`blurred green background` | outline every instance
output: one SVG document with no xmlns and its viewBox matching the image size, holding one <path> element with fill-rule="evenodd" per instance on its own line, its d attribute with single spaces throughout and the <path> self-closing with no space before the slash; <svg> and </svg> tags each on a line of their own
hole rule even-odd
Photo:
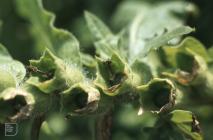
<svg viewBox="0 0 213 140">
<path fill-rule="evenodd" d="M 99 17 L 115 32 L 119 31 L 122 27 L 126 25 L 124 21 L 129 16 L 124 16 L 129 12 L 120 17 L 124 20 L 122 24 L 116 21 L 116 12 L 121 5 L 128 2 L 123 0 L 43 0 L 44 7 L 48 10 L 53 12 L 56 16 L 55 26 L 57 27 L 66 29 L 72 32 L 77 38 L 79 40 L 82 51 L 87 53 L 94 54 L 94 48 L 83 15 L 85 10 L 89 11 L 95 14 Z M 0 30 L 0 42 L 6 46 L 11 54 L 14 58 L 21 61 L 26 64 L 28 64 L 28 60 L 40 56 L 40 54 L 35 53 L 34 51 L 35 44 L 29 30 L 29 22 L 23 18 L 19 16 L 15 2 L 15 0 L 0 0 L 0 19 L 2 23 Z M 53 114 L 48 118 L 47 123 L 43 124 L 40 137 L 41 140 L 51 139 L 52 140 L 93 140 L 93 127 L 95 124 L 95 118 L 92 116 L 78 117 L 74 117 L 69 120 L 65 120 L 64 117 L 57 114 Z M 152 126 L 155 120 L 151 113 L 147 113 L 142 117 L 137 116 L 137 109 L 129 105 L 120 105 L 113 109 L 113 119 L 112 140 L 133 140 L 146 139 L 146 131 L 151 131 L 148 129 L 144 129 L 145 127 Z M 187 14 L 185 22 L 186 24 L 196 28 L 196 32 L 192 34 L 197 38 L 207 47 L 212 46 L 213 42 L 213 0 L 191 0 L 191 2 L 196 5 L 198 11 L 194 14 Z M 213 139 L 212 133 L 213 119 L 212 120 L 213 114 L 210 107 L 206 106 L 193 111 L 196 113 L 204 112 L 198 118 L 201 123 L 201 127 L 205 133 L 205 139 L 209 140 Z M 4 137 L 4 126 L 0 124 L 0 140 L 12 140 L 14 139 L 19 140 L 29 139 L 29 133 L 31 120 L 27 120 L 19 124 L 19 131 L 17 137 Z M 161 2 L 170 1 L 168 0 L 138 0 L 141 1 L 145 1 L 153 5 Z M 130 3 L 137 0 L 129 0 Z M 153 117 L 153 119 L 149 120 L 148 118 Z"/>
</svg>

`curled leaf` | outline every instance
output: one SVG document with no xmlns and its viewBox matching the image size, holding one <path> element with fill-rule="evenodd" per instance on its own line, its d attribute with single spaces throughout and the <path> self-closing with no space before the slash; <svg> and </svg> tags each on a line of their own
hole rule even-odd
<svg viewBox="0 0 213 140">
<path fill-rule="evenodd" d="M 181 44 L 174 48 L 164 48 L 164 49 L 166 56 L 170 57 L 172 59 L 168 60 L 170 59 L 167 60 L 176 70 L 175 74 L 163 73 L 167 76 L 178 81 L 180 83 L 184 85 L 188 85 L 199 91 L 200 91 L 201 88 L 204 92 L 204 93 L 208 93 L 210 96 L 213 89 L 212 80 L 213 82 L 213 76 L 208 64 L 211 60 L 206 49 L 205 48 L 200 42 L 195 39 L 191 37 L 184 39 Z"/>
<path fill-rule="evenodd" d="M 95 80 L 95 84 L 102 89 L 108 93 L 112 95 L 116 94 L 115 92 L 124 82 L 127 79 L 128 75 L 128 70 L 125 63 L 122 60 L 117 54 L 113 54 L 110 60 L 105 60 L 98 58 L 97 57 L 98 69 L 97 79 Z"/>
<path fill-rule="evenodd" d="M 203 44 L 196 39 L 192 37 L 186 37 L 181 43 L 175 46 L 167 46 L 163 47 L 163 49 L 165 53 L 166 56 L 165 57 L 167 62 L 173 66 L 177 65 L 176 64 L 176 54 L 181 52 L 184 53 L 190 54 L 194 56 L 197 55 L 201 57 L 207 62 L 211 60 L 211 58 L 208 53 L 206 49 Z M 169 58 L 171 59 L 166 59 Z"/>
<path fill-rule="evenodd" d="M 166 79 L 163 79 L 155 78 L 148 83 L 148 84 L 140 86 L 138 88 L 140 95 L 140 97 L 141 105 L 144 110 L 153 111 L 159 113 L 166 112 L 171 109 L 174 105 L 175 103 L 176 93 L 176 89 L 174 85 L 170 80 Z"/>
<path fill-rule="evenodd" d="M 62 93 L 62 101 L 64 109 L 63 109 L 68 116 L 71 115 L 71 116 L 76 114 L 80 115 L 81 114 L 90 114 L 96 111 L 97 110 L 100 98 L 100 94 L 98 90 L 90 84 L 88 83 L 80 83 L 74 85 L 67 90 Z"/>
<path fill-rule="evenodd" d="M 33 109 L 33 106 L 35 102 L 34 97 L 30 94 L 20 89 L 12 88 L 7 88 L 7 89 L 3 91 L 0 95 L 0 121 L 1 123 L 6 122 L 14 122 L 28 118 L 30 116 Z"/>
<path fill-rule="evenodd" d="M 42 91 L 46 93 L 51 93 L 56 90 L 65 90 L 72 86 L 72 85 L 77 83 L 83 80 L 84 76 L 80 69 L 79 70 L 77 66 L 69 64 L 52 54 L 50 50 L 46 50 L 40 60 L 31 60 L 30 63 L 30 67 L 32 75 L 26 82 L 37 87 Z"/>
</svg>

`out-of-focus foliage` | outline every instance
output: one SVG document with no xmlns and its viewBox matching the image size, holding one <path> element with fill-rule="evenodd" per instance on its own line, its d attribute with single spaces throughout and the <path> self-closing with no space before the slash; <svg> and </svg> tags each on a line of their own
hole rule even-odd
<svg viewBox="0 0 213 140">
<path fill-rule="evenodd" d="M 28 139 L 33 137 L 38 128 L 34 127 L 34 123 L 41 115 L 46 117 L 41 126 L 40 133 L 40 139 L 51 139 L 55 140 L 62 139 L 72 139 L 76 140 L 87 139 L 97 139 L 97 133 L 101 133 L 97 124 L 104 113 L 111 112 L 112 122 L 111 139 L 116 140 L 120 139 L 125 140 L 156 140 L 184 140 L 191 139 L 195 140 L 212 139 L 213 114 L 212 110 L 213 92 L 213 49 L 208 47 L 213 44 L 211 25 L 213 20 L 211 14 L 213 4 L 210 0 L 196 1 L 139 0 L 42 0 L 0 0 L 0 42 L 7 46 L 0 45 L 0 139 Z M 4 122 L 18 122 L 19 131 L 16 137 L 4 137 Z M 188 34 L 199 38 L 184 37 Z M 202 41 L 204 46 L 198 39 Z"/>
<path fill-rule="evenodd" d="M 64 30 L 61 30 L 54 27 L 54 20 L 55 18 L 53 14 L 48 12 L 43 9 L 41 1 L 36 1 L 20 0 L 22 1 L 17 1 L 18 9 L 18 10 L 22 16 L 27 18 L 31 23 L 31 31 L 36 41 L 37 45 L 38 46 L 35 47 L 44 49 L 44 46 L 48 48 L 53 52 L 59 56 L 67 61 L 67 63 L 71 63 L 78 64 L 80 63 L 79 44 L 75 37 L 70 33 Z M 29 8 L 24 8 L 27 7 Z M 74 55 L 69 55 L 72 54 Z"/>
</svg>

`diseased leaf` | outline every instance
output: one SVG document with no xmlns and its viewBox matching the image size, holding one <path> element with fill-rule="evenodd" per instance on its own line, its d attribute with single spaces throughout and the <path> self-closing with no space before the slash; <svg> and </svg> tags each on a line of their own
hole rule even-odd
<svg viewBox="0 0 213 140">
<path fill-rule="evenodd" d="M 194 55 L 198 55 L 206 60 L 207 62 L 211 60 L 211 57 L 209 56 L 207 51 L 201 42 L 200 42 L 196 39 L 192 37 L 186 37 L 179 45 L 173 46 L 167 46 L 163 47 L 164 52 L 165 50 L 166 57 L 164 59 L 174 66 L 176 62 L 176 54 L 180 52 L 185 53 L 186 53 Z M 170 59 L 167 59 L 168 58 Z"/>
<path fill-rule="evenodd" d="M 119 131 L 114 133 L 111 139 L 132 139 L 155 140 L 202 140 L 199 124 L 196 118 L 190 111 L 178 110 L 172 109 L 186 107 L 202 114 L 198 118 L 211 120 L 212 114 L 211 107 L 213 100 L 213 49 L 207 50 L 197 39 L 190 37 L 184 39 L 180 45 L 176 45 L 180 40 L 182 36 L 191 33 L 194 29 L 183 25 L 188 13 L 193 14 L 195 7 L 187 2 L 181 1 L 152 1 L 146 0 L 138 1 L 123 1 L 119 8 L 116 20 L 115 30 L 125 26 L 118 34 L 114 34 L 99 18 L 89 12 L 85 12 L 85 18 L 95 44 L 91 47 L 90 38 L 85 32 L 83 20 L 75 12 L 70 27 L 83 41 L 82 43 L 84 53 L 79 52 L 79 43 L 75 37 L 67 31 L 54 27 L 55 15 L 45 10 L 42 4 L 42 0 L 18 0 L 14 3 L 20 15 L 29 22 L 22 21 L 18 22 L 11 20 L 17 27 L 13 35 L 21 42 L 32 41 L 26 33 L 25 26 L 30 25 L 32 36 L 37 46 L 35 49 L 45 53 L 37 60 L 30 60 L 30 65 L 26 67 L 29 71 L 25 78 L 25 68 L 21 63 L 13 59 L 5 48 L 0 44 L 0 124 L 5 122 L 14 121 L 18 121 L 27 118 L 35 118 L 39 123 L 33 123 L 31 139 L 39 139 L 34 136 L 34 132 L 37 135 L 39 126 L 46 117 L 52 119 L 52 113 L 65 114 L 66 119 L 70 118 L 79 120 L 79 117 L 73 118 L 73 115 L 92 115 L 92 123 L 89 122 L 89 130 L 93 125 L 93 120 L 97 119 L 96 128 L 97 126 L 97 139 L 106 139 L 104 138 L 99 138 L 99 135 L 110 135 L 109 131 L 112 124 L 112 115 L 116 127 Z M 61 26 L 67 18 L 63 11 L 67 9 L 68 5 L 64 6 L 64 2 L 55 3 L 55 0 L 50 0 L 44 5 L 60 14 L 62 9 L 62 15 L 57 24 Z M 51 133 L 54 137 L 63 133 L 65 129 L 64 122 L 57 127 L 63 118 L 52 120 L 57 134 Z M 205 131 L 212 128 L 210 120 Z M 99 13 L 99 15 L 110 15 L 109 11 L 106 13 Z M 81 139 L 76 135 L 72 135 L 73 139 Z M 44 130 L 49 136 L 50 129 Z M 9 33 L 13 28 L 9 29 L 3 29 Z M 3 37 L 3 41 L 8 43 L 7 38 Z M 11 8 L 7 6 L 4 7 L 11 12 Z M 161 76 L 166 76 L 172 79 L 161 78 Z M 125 104 L 132 107 L 127 110 Z M 92 7 L 98 8 L 92 2 Z M 42 122 L 38 119 L 42 115 Z M 95 10 L 89 6 L 88 9 Z M 201 105 L 199 109 L 196 105 Z M 55 125 L 54 121 L 59 121 Z M 137 110 L 140 108 L 137 116 Z M 66 27 L 70 26 L 66 23 Z M 75 122 L 71 123 L 75 126 Z"/>
<path fill-rule="evenodd" d="M 170 80 L 166 79 L 155 78 L 151 80 L 147 84 L 140 86 L 137 87 L 139 91 L 140 96 L 141 106 L 144 110 L 153 111 L 159 113 L 164 113 L 170 110 L 175 105 L 176 89 L 175 85 Z"/>
<path fill-rule="evenodd" d="M 105 92 L 113 95 L 116 94 L 115 92 L 123 83 L 127 78 L 127 69 L 126 65 L 119 56 L 120 55 L 114 54 L 113 54 L 111 58 L 112 59 L 106 60 L 99 58 L 97 58 L 98 68 L 98 72 L 97 77 L 95 81 L 95 84 L 103 89 Z"/>
<path fill-rule="evenodd" d="M 72 65 L 55 56 L 51 51 L 47 49 L 39 60 L 32 60 L 31 59 L 29 68 L 32 73 L 32 76 L 27 80 L 27 84 L 28 83 L 35 86 L 45 93 L 52 93 L 56 90 L 63 91 L 67 89 L 74 84 L 75 84 L 84 80 L 84 76 L 82 72 L 76 65 Z"/>
<path fill-rule="evenodd" d="M 10 87 L 3 91 L 0 95 L 0 123 L 11 122 L 16 122 L 20 120 L 27 119 L 31 114 L 32 109 L 33 111 L 33 106 L 35 102 L 33 95 L 19 89 Z"/>
<path fill-rule="evenodd" d="M 165 56 L 166 61 L 170 63 L 174 68 L 175 70 L 174 74 L 165 73 L 165 75 L 175 80 L 179 83 L 183 85 L 186 85 L 191 87 L 199 93 L 198 95 L 203 96 L 210 97 L 212 96 L 213 86 L 213 75 L 208 64 L 208 62 L 211 62 L 211 58 L 208 54 L 205 48 L 199 42 L 194 39 L 190 37 L 191 38 L 186 38 L 181 44 L 174 48 L 169 47 L 165 47 L 164 50 L 166 55 Z M 166 59 L 166 58 L 170 58 L 171 59 Z"/>
<path fill-rule="evenodd" d="M 78 114 L 87 114 L 94 113 L 98 108 L 98 104 L 100 100 L 100 95 L 99 91 L 95 88 L 93 87 L 92 83 L 88 83 L 84 82 L 86 83 L 79 83 L 75 84 L 67 90 L 65 91 L 61 94 L 64 102 L 63 103 L 64 108 L 62 109 L 66 111 L 66 115 L 70 116 Z"/>
<path fill-rule="evenodd" d="M 182 45 L 183 50 L 185 47 L 185 51 L 190 53 L 194 55 L 198 55 L 204 58 L 207 62 L 211 60 L 212 58 L 211 59 L 208 55 L 208 53 L 205 47 L 201 42 L 196 39 L 192 37 L 187 37 L 185 40 L 185 41 Z"/>
<path fill-rule="evenodd" d="M 31 29 L 34 39 L 35 39 L 38 46 L 40 48 L 46 47 L 50 49 L 54 54 L 72 64 L 76 64 L 80 65 L 80 59 L 79 44 L 76 38 L 69 32 L 65 30 L 54 27 L 54 25 L 55 15 L 45 10 L 42 5 L 42 0 L 17 0 L 16 2 L 19 13 L 28 20 L 30 21 L 31 25 Z"/>
<path fill-rule="evenodd" d="M 166 61 L 172 66 L 188 72 L 192 72 L 194 66 L 196 67 L 198 67 L 194 65 L 199 65 L 199 67 L 203 69 L 207 69 L 207 62 L 210 61 L 211 61 L 211 56 L 210 58 L 207 51 L 201 43 L 194 38 L 190 37 L 186 37 L 179 45 L 175 46 L 167 46 L 163 48 L 163 49 L 165 53 L 165 58 L 162 58 Z M 187 59 L 187 61 L 182 61 L 185 59 Z M 170 59 L 167 59 L 168 58 Z M 197 62 L 194 62 L 195 61 Z M 195 64 L 196 63 L 198 64 Z M 198 68 L 197 69 L 198 71 Z"/>
</svg>

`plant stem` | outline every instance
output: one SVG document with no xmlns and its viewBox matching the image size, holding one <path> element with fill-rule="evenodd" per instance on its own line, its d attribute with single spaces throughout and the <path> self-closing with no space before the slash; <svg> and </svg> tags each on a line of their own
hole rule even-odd
<svg viewBox="0 0 213 140">
<path fill-rule="evenodd" d="M 105 113 L 99 116 L 96 123 L 96 140 L 111 140 L 111 136 L 112 120 L 112 111 L 111 109 L 109 110 Z"/>
<path fill-rule="evenodd" d="M 41 126 L 45 119 L 45 115 L 43 114 L 41 115 L 40 115 L 35 118 L 34 119 L 32 124 L 31 133 L 31 140 L 39 140 L 39 135 Z"/>
</svg>

